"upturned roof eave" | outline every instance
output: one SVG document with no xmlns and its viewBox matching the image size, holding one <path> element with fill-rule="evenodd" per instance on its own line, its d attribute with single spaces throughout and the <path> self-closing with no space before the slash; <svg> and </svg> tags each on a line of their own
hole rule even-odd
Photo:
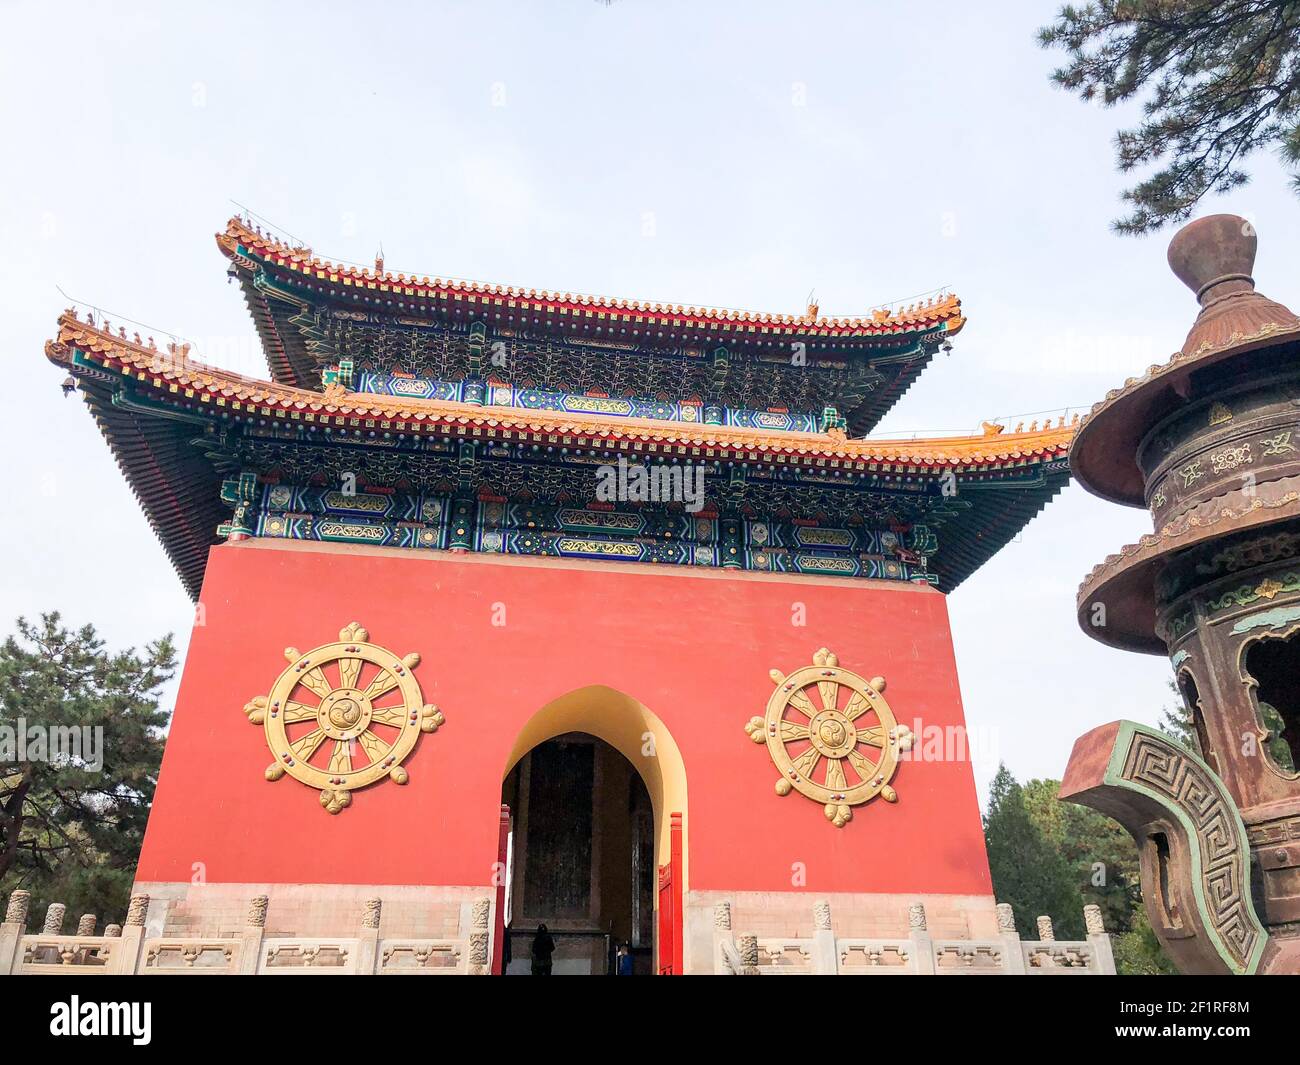
<svg viewBox="0 0 1300 1065">
<path fill-rule="evenodd" d="M 471 281 L 377 273 L 369 269 L 320 259 L 305 248 L 295 247 L 262 234 L 233 217 L 224 232 L 216 234 L 217 245 L 228 258 L 250 257 L 301 278 L 321 283 L 342 293 L 361 291 L 414 298 L 465 301 L 489 307 L 525 308 L 540 313 L 554 313 L 575 321 L 586 316 L 626 322 L 658 320 L 674 328 L 692 328 L 715 333 L 752 333 L 849 342 L 879 340 L 942 329 L 948 337 L 957 334 L 966 322 L 958 296 L 948 293 L 895 310 L 850 318 L 772 313 L 564 293 Z"/>
<path fill-rule="evenodd" d="M 153 349 L 64 314 L 56 344 L 77 346 L 115 361 L 127 375 L 167 382 L 164 399 L 180 390 L 206 395 L 220 406 L 235 404 L 262 409 L 270 416 L 295 412 L 300 417 L 399 421 L 414 432 L 450 423 L 549 435 L 582 435 L 597 440 L 637 442 L 744 453 L 808 461 L 831 460 L 837 463 L 883 463 L 943 469 L 1009 465 L 1064 456 L 1074 430 L 1066 425 L 1022 433 L 991 433 L 978 436 L 905 440 L 850 439 L 836 430 L 819 434 L 717 426 L 638 418 L 605 418 L 595 414 L 546 412 L 439 400 L 399 399 L 365 393 L 324 393 L 220 370 L 180 354 Z"/>
</svg>

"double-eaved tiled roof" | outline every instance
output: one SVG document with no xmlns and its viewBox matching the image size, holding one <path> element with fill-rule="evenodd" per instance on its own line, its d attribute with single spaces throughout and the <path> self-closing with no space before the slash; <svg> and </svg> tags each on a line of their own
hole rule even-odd
<svg viewBox="0 0 1300 1065">
<path fill-rule="evenodd" d="M 206 424 L 227 417 L 372 435 L 399 433 L 596 448 L 629 456 L 740 461 L 835 472 L 879 474 L 896 481 L 937 478 L 949 470 L 973 481 L 1051 462 L 1062 469 L 1074 429 L 1064 424 L 1008 432 L 993 424 L 970 436 L 901 440 L 849 439 L 841 430 L 809 433 L 477 405 L 459 402 L 352 393 L 336 385 L 321 392 L 240 375 L 198 362 L 186 348 L 163 348 L 101 322 L 81 321 L 71 310 L 60 317 L 57 337 L 46 344 L 47 357 L 74 375 L 131 486 L 191 595 L 197 596 L 209 549 L 217 540 L 216 527 L 229 516 L 219 499 L 220 480 L 232 471 L 219 471 L 194 443 Z M 1014 490 L 987 514 L 972 515 L 969 535 L 947 547 L 950 573 L 940 574 L 946 587 L 954 586 L 1024 525 L 1064 481 L 1059 471 L 1045 487 Z"/>
</svg>

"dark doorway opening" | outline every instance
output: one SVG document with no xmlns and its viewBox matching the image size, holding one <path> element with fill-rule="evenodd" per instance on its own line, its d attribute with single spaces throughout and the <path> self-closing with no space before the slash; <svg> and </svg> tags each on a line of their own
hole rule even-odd
<svg viewBox="0 0 1300 1065">
<path fill-rule="evenodd" d="M 1257 683 L 1255 698 L 1261 722 L 1272 734 L 1266 742 L 1269 755 L 1278 768 L 1288 773 L 1296 771 L 1295 754 L 1300 743 L 1300 640 L 1294 635 L 1286 639 L 1266 638 L 1251 644 L 1246 653 L 1245 667 L 1247 672 Z"/>
<path fill-rule="evenodd" d="M 653 808 L 645 784 L 630 762 L 610 744 L 584 733 L 568 733 L 540 744 L 522 757 L 503 782 L 502 800 L 511 810 L 511 842 L 507 884 L 510 958 L 506 975 L 528 974 L 534 971 L 532 946 L 540 925 L 545 924 L 553 946 L 551 974 L 612 974 L 620 944 L 629 947 L 634 973 L 652 972 L 656 864 Z"/>
<path fill-rule="evenodd" d="M 1150 857 L 1154 867 L 1153 885 L 1156 911 L 1161 917 L 1166 928 L 1175 929 L 1181 928 L 1182 922 L 1177 902 L 1173 894 L 1171 874 L 1171 854 L 1168 836 L 1163 832 L 1154 832 L 1149 836 L 1148 843 L 1151 853 Z"/>
<path fill-rule="evenodd" d="M 1200 699 L 1198 686 L 1193 676 L 1186 671 L 1178 677 L 1178 689 L 1191 718 L 1193 734 L 1198 752 L 1216 774 L 1220 773 L 1218 761 L 1209 739 Z"/>
</svg>

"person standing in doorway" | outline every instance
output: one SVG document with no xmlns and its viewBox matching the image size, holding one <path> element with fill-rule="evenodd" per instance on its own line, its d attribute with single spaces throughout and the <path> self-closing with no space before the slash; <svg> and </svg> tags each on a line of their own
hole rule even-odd
<svg viewBox="0 0 1300 1065">
<path fill-rule="evenodd" d="M 616 958 L 615 975 L 634 975 L 634 959 L 628 944 L 624 943 L 619 946 Z"/>
<path fill-rule="evenodd" d="M 547 929 L 547 925 L 543 923 L 538 926 L 537 932 L 533 940 L 531 950 L 532 959 L 531 968 L 532 975 L 552 975 L 552 957 L 555 947 L 554 941 Z"/>
</svg>

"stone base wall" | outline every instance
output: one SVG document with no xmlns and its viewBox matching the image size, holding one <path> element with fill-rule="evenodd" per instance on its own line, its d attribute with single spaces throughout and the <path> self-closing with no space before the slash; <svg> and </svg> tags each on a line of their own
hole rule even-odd
<svg viewBox="0 0 1300 1065">
<path fill-rule="evenodd" d="M 468 934 L 472 902 L 483 897 L 496 897 L 492 887 L 443 887 L 396 885 L 205 883 L 136 883 L 134 892 L 150 897 L 145 923 L 149 936 L 220 937 L 235 934 L 244 928 L 251 898 L 267 897 L 265 927 L 267 936 L 326 937 L 354 927 L 368 899 L 379 898 L 382 903 L 382 927 L 385 935 L 405 938 L 456 939 Z"/>
</svg>

